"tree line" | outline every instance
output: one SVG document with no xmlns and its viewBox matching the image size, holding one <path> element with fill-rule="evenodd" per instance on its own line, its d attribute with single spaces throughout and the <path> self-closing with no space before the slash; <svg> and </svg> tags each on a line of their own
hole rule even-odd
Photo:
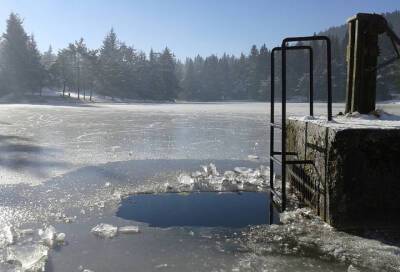
<svg viewBox="0 0 400 272">
<path fill-rule="evenodd" d="M 107 96 L 111 98 L 124 98 L 140 100 L 170 101 L 177 100 L 200 101 L 255 100 L 264 101 L 269 99 L 271 50 L 264 44 L 259 47 L 253 45 L 247 54 L 236 56 L 225 54 L 219 57 L 215 55 L 204 57 L 187 58 L 184 62 L 177 60 L 170 49 L 166 48 L 160 52 L 151 51 L 147 54 L 119 40 L 113 28 L 107 33 L 100 48 L 92 49 L 87 47 L 83 38 L 54 53 L 51 47 L 44 53 L 39 52 L 34 36 L 26 33 L 23 27 L 23 21 L 17 14 L 11 13 L 7 21 L 7 28 L 0 41 L 0 95 L 24 96 L 30 94 L 40 94 L 44 88 L 60 91 L 63 96 L 73 94 L 79 99 L 91 99 L 93 94 Z M 342 101 L 345 96 L 346 68 L 345 56 L 347 40 L 344 25 L 322 33 L 331 37 L 332 44 L 333 94 L 335 101 Z M 288 53 L 287 67 L 288 98 L 298 101 L 306 101 L 309 85 L 308 59 L 307 52 L 292 52 Z M 325 43 L 312 43 L 314 55 L 314 64 L 315 98 L 323 101 L 326 97 L 326 68 Z M 399 64 L 393 64 L 380 71 L 378 77 L 378 99 L 390 99 L 390 94 L 398 90 L 400 70 Z M 393 55 L 390 41 L 383 39 L 380 42 L 382 62 Z M 395 30 L 400 29 L 400 12 L 387 14 Z M 276 89 L 278 98 L 280 87 L 280 55 L 276 55 Z"/>
</svg>

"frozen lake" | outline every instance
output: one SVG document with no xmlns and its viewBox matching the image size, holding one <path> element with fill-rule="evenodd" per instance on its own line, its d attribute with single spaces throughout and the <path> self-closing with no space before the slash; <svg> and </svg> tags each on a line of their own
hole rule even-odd
<svg viewBox="0 0 400 272">
<path fill-rule="evenodd" d="M 220 174 L 238 167 L 260 168 L 250 174 L 261 178 L 262 165 L 267 165 L 269 146 L 268 122 L 269 105 L 265 103 L 198 103 L 194 104 L 139 104 L 129 105 L 95 104 L 76 106 L 18 105 L 0 105 L 0 190 L 0 271 L 14 271 L 42 261 L 48 257 L 46 271 L 79 271 L 85 269 L 98 271 L 346 271 L 354 268 L 363 271 L 400 271 L 400 249 L 392 244 L 335 231 L 309 214 L 307 210 L 297 210 L 283 215 L 281 225 L 256 225 L 239 229 L 226 227 L 178 226 L 160 228 L 117 215 L 123 196 L 141 192 L 164 192 L 177 184 L 185 183 L 191 173 L 200 170 L 202 165 L 215 164 Z M 119 234 L 112 238 L 100 238 L 89 231 L 101 222 L 117 226 L 139 226 L 140 232 L 135 234 Z M 65 243 L 42 249 L 43 237 L 36 235 L 37 229 L 50 226 L 66 234 Z M 289 104 L 288 111 L 297 115 L 307 115 L 307 106 L 303 104 Z M 400 105 L 382 105 L 385 111 L 399 113 Z M 317 114 L 325 112 L 325 104 L 316 104 Z M 250 187 L 258 191 L 266 192 L 262 184 Z M 341 111 L 344 105 L 334 104 L 334 113 Z M 36 233 L 27 234 L 21 230 L 31 228 Z M 258 156 L 257 160 L 249 159 L 249 155 Z"/>
</svg>

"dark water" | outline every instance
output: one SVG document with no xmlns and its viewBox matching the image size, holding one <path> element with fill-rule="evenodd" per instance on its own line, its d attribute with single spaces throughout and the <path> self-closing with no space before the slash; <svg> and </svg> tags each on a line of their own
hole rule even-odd
<svg viewBox="0 0 400 272">
<path fill-rule="evenodd" d="M 267 193 L 246 192 L 240 193 L 217 193 L 201 192 L 203 193 L 179 194 L 172 193 L 160 194 L 140 194 L 129 197 L 123 200 L 117 212 L 117 216 L 125 219 L 148 223 L 152 227 L 192 226 L 211 227 L 222 227 L 239 228 L 251 225 L 257 225 L 274 223 L 278 221 L 278 216 L 274 211 L 273 222 L 270 222 L 270 201 Z"/>
</svg>

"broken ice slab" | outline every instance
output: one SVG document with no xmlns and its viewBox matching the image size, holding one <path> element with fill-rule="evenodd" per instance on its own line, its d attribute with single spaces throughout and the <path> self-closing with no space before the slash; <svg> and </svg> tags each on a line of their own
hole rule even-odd
<svg viewBox="0 0 400 272">
<path fill-rule="evenodd" d="M 139 227 L 137 226 L 133 226 L 133 225 L 131 226 L 126 226 L 120 227 L 118 228 L 118 232 L 122 234 L 132 234 L 139 233 Z"/>
<path fill-rule="evenodd" d="M 253 160 L 258 160 L 259 158 L 259 156 L 255 155 L 248 155 L 248 159 Z"/>
<path fill-rule="evenodd" d="M 203 166 L 202 167 L 204 171 L 204 174 L 207 176 L 218 176 L 219 174 L 219 172 L 218 172 L 216 167 L 215 164 L 211 163 L 209 165 Z"/>
<path fill-rule="evenodd" d="M 115 226 L 108 224 L 102 223 L 97 225 L 91 229 L 91 233 L 92 233 L 97 236 L 104 238 L 112 238 L 116 236 L 118 231 L 118 228 Z"/>
<path fill-rule="evenodd" d="M 249 174 L 253 172 L 254 171 L 250 168 L 244 167 L 235 167 L 234 170 L 236 173 L 243 174 Z"/>
<path fill-rule="evenodd" d="M 57 235 L 56 233 L 55 242 L 58 244 L 64 244 L 66 236 L 65 233 L 58 233 Z"/>
<path fill-rule="evenodd" d="M 3 247 L 14 243 L 16 237 L 16 233 L 13 227 L 9 226 L 4 226 L 0 231 L 0 247 Z"/>
<path fill-rule="evenodd" d="M 41 238 L 42 242 L 46 245 L 50 247 L 53 247 L 55 238 L 56 236 L 56 229 L 51 225 L 44 230 L 39 229 L 38 233 Z"/>
<path fill-rule="evenodd" d="M 8 263 L 13 264 L 21 268 L 22 271 L 44 271 L 45 265 L 48 258 L 48 253 L 49 249 L 47 246 L 40 244 L 32 244 L 28 245 L 21 245 L 11 246 L 6 249 L 5 259 Z"/>
<path fill-rule="evenodd" d="M 192 185 L 194 182 L 194 180 L 188 175 L 183 173 L 178 176 L 178 180 L 181 184 L 188 185 Z"/>
</svg>

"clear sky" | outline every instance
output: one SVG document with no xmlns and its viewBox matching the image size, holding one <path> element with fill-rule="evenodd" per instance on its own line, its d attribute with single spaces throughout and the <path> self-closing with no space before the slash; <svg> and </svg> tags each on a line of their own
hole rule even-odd
<svg viewBox="0 0 400 272">
<path fill-rule="evenodd" d="M 183 59 L 187 56 L 218 54 L 225 52 L 237 55 L 243 52 L 247 53 L 252 44 L 260 45 L 266 43 L 269 48 L 278 45 L 284 36 L 309 35 L 332 26 L 343 24 L 347 18 L 358 12 L 372 12 L 381 13 L 400 9 L 400 0 L 274 0 L 153 0 L 0 0 L 0 32 L 5 30 L 5 22 L 10 12 L 17 12 L 24 20 L 24 26 L 28 33 L 34 33 L 40 49 L 45 50 L 51 44 L 56 50 L 65 47 L 68 43 L 83 37 L 89 47 L 96 48 L 100 46 L 106 32 L 113 26 L 121 40 L 147 53 L 150 49 L 161 50 L 166 46 L 170 47 L 178 58 Z"/>
</svg>

